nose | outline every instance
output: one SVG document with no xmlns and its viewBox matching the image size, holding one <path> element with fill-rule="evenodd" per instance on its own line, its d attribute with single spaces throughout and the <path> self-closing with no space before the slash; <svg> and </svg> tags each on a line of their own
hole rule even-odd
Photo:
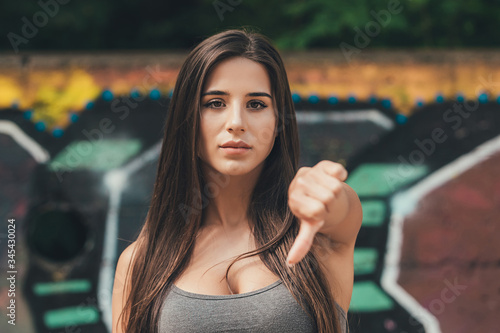
<svg viewBox="0 0 500 333">
<path fill-rule="evenodd" d="M 243 108 L 237 105 L 238 106 L 234 106 L 229 110 L 228 115 L 229 118 L 227 124 L 227 129 L 230 133 L 232 131 L 236 132 L 240 132 L 240 131 L 244 132 L 246 127 L 243 112 Z"/>
</svg>

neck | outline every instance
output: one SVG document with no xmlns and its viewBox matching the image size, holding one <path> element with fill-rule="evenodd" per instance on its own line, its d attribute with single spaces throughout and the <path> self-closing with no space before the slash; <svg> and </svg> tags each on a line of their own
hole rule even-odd
<svg viewBox="0 0 500 333">
<path fill-rule="evenodd" d="M 203 195 L 209 198 L 209 202 L 205 210 L 202 225 L 206 227 L 217 227 L 221 228 L 225 231 L 234 231 L 244 229 L 246 230 L 249 226 L 247 212 L 252 192 L 255 186 L 263 166 L 263 163 L 249 173 L 242 175 L 230 175 L 222 174 L 207 166 L 204 169 L 204 177 L 206 181 L 205 187 L 202 191 Z"/>
</svg>

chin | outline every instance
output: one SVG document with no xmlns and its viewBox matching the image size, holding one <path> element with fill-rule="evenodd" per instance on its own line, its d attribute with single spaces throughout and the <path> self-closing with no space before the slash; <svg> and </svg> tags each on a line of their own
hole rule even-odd
<svg viewBox="0 0 500 333">
<path fill-rule="evenodd" d="M 225 174 L 231 176 L 236 176 L 245 175 L 249 173 L 252 169 L 244 168 L 224 168 L 219 171 L 223 174 Z"/>
<path fill-rule="evenodd" d="M 251 165 L 244 161 L 229 161 L 225 163 L 223 164 L 225 165 L 220 165 L 217 169 L 219 172 L 225 174 L 233 176 L 244 175 L 254 170 L 257 165 Z"/>
</svg>

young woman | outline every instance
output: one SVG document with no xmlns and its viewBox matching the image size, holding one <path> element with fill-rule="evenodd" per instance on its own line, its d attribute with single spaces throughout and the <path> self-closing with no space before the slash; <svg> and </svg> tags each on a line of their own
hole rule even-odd
<svg viewBox="0 0 500 333">
<path fill-rule="evenodd" d="M 113 333 L 126 332 L 346 332 L 348 311 L 353 287 L 353 250 L 362 219 L 361 204 L 355 192 L 344 182 L 348 174 L 341 164 L 325 160 L 312 167 L 298 168 L 299 155 L 298 132 L 294 107 L 287 77 L 281 57 L 267 38 L 258 33 L 244 29 L 224 31 L 206 39 L 192 50 L 180 70 L 170 103 L 151 204 L 145 223 L 136 241 L 127 247 L 118 260 L 113 291 L 112 312 Z"/>
</svg>

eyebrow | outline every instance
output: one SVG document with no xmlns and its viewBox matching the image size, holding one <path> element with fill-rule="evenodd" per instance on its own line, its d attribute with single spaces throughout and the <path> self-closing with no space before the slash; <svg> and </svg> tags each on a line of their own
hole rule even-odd
<svg viewBox="0 0 500 333">
<path fill-rule="evenodd" d="M 202 93 L 201 97 L 208 95 L 231 95 L 227 92 L 225 91 L 215 90 L 211 90 L 213 91 L 208 91 L 204 93 Z M 251 93 L 246 94 L 246 96 L 250 96 L 254 97 L 256 96 L 269 97 L 271 100 L 272 98 L 273 97 L 269 94 L 264 92 L 253 92 Z"/>
</svg>

